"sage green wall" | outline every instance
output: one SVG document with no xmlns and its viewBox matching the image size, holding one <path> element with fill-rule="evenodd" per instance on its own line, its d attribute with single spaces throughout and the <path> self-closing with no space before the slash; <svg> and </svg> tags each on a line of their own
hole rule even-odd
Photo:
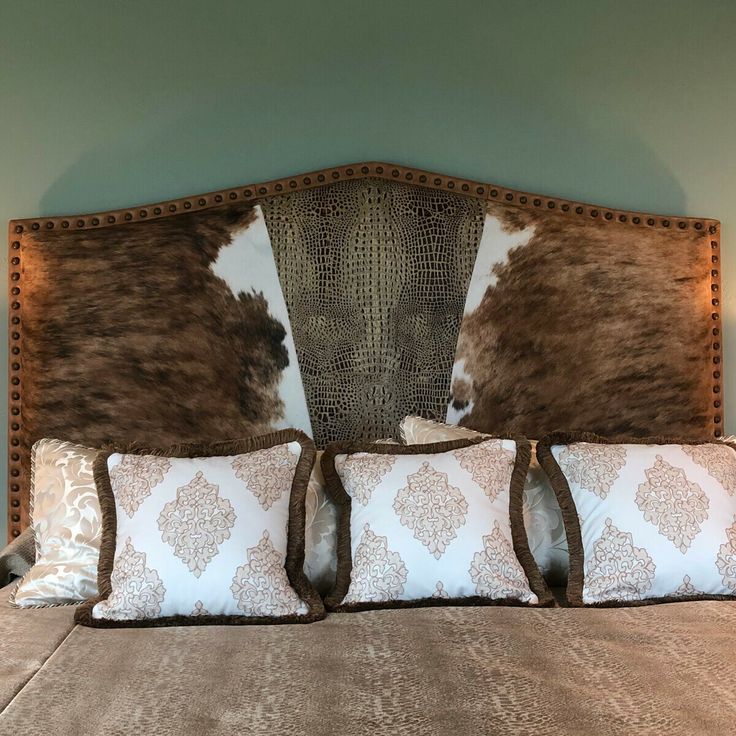
<svg viewBox="0 0 736 736">
<path fill-rule="evenodd" d="M 85 212 L 160 200 L 362 159 L 384 159 L 524 189 L 630 209 L 721 218 L 725 249 L 727 394 L 736 403 L 736 279 L 731 283 L 736 254 L 736 3 L 700 0 L 458 1 L 438 0 L 206 1 L 0 0 L 0 219 Z M 736 432 L 736 410 L 731 410 L 726 428 Z M 6 499 L 0 496 L 0 522 Z"/>
</svg>

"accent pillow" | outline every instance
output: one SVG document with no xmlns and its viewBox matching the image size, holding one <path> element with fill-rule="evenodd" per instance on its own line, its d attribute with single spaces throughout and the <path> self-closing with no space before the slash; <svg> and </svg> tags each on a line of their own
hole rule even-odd
<svg viewBox="0 0 736 736">
<path fill-rule="evenodd" d="M 337 510 L 333 502 L 326 494 L 325 483 L 320 464 L 322 452 L 317 451 L 315 464 L 310 475 L 306 496 L 305 553 L 304 572 L 319 594 L 325 595 L 334 587 L 336 572 L 336 548 Z"/>
<path fill-rule="evenodd" d="M 557 499 L 547 477 L 539 465 L 534 450 L 535 442 L 531 441 L 533 453 L 530 465 L 525 479 L 523 499 L 523 515 L 529 546 L 537 564 L 548 583 L 561 585 L 566 583 L 569 570 L 569 558 L 564 523 Z M 479 438 L 486 435 L 464 427 L 445 424 L 415 416 L 408 416 L 398 425 L 403 444 L 421 444 L 467 438 Z"/>
<path fill-rule="evenodd" d="M 79 607 L 75 619 L 77 623 L 99 627 L 199 624 L 307 623 L 324 617 L 322 602 L 303 573 L 304 551 L 305 495 L 315 452 L 313 442 L 298 430 L 285 430 L 253 438 L 217 443 L 209 446 L 181 445 L 162 450 L 133 446 L 102 449 L 95 462 L 95 476 L 103 518 L 98 581 L 100 595 Z"/>
<path fill-rule="evenodd" d="M 539 441 L 537 450 L 540 463 L 551 480 L 561 506 L 567 529 L 571 559 L 567 598 L 572 605 L 615 606 L 686 600 L 732 598 L 736 595 L 736 445 L 719 442 L 694 442 L 670 439 L 635 439 L 620 443 L 585 433 L 571 434 L 555 433 Z"/>
<path fill-rule="evenodd" d="M 523 525 L 521 501 L 523 481 L 530 460 L 530 446 L 526 440 L 486 438 L 413 446 L 395 446 L 365 443 L 335 443 L 327 446 L 321 463 L 329 492 L 338 507 L 337 576 L 336 586 L 325 602 L 328 610 L 349 611 L 382 608 L 452 604 L 534 604 L 550 602 L 549 593 L 529 550 Z"/>
<path fill-rule="evenodd" d="M 31 521 L 36 551 L 36 562 L 18 583 L 10 597 L 11 604 L 21 608 L 76 604 L 97 594 L 97 566 L 99 554 L 101 526 L 101 514 L 93 476 L 93 466 L 96 450 L 57 439 L 41 439 L 33 445 L 31 457 Z"/>
</svg>

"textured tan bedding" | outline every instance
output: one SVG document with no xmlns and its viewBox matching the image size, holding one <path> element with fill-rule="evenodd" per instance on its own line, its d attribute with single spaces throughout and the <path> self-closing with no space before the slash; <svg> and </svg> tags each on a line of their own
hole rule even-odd
<svg viewBox="0 0 736 736">
<path fill-rule="evenodd" d="M 736 602 L 694 602 L 625 609 L 434 608 L 329 615 L 325 621 L 306 626 L 219 627 L 116 630 L 75 629 L 0 715 L 0 734 L 183 734 L 563 734 L 728 734 L 736 731 Z M 4 608 L 0 620 L 6 629 L 25 617 L 24 630 L 42 632 L 49 644 L 36 650 L 39 657 L 61 633 L 63 614 L 34 611 L 8 613 Z"/>
</svg>

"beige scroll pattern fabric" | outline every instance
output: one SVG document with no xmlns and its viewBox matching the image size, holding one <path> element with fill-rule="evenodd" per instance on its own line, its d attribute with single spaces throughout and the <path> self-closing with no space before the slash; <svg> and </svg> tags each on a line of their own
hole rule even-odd
<svg viewBox="0 0 736 736">
<path fill-rule="evenodd" d="M 29 572 L 23 577 L 11 596 L 11 602 L 18 607 L 34 607 L 78 603 L 97 594 L 97 572 L 101 527 L 101 514 L 92 469 L 96 450 L 57 439 L 41 439 L 33 445 L 31 479 L 32 523 L 36 549 L 36 562 Z"/>
<path fill-rule="evenodd" d="M 566 445 L 553 445 L 551 451 L 566 478 L 579 520 L 584 563 L 582 603 L 631 602 L 651 599 L 708 596 L 736 596 L 736 498 L 733 480 L 736 476 L 736 450 L 722 443 L 691 445 L 600 444 L 591 442 L 576 442 Z"/>
<path fill-rule="evenodd" d="M 131 455 L 114 453 L 107 460 L 117 512 L 116 546 L 109 597 L 93 606 L 92 618 L 131 621 L 172 616 L 257 616 L 280 617 L 306 614 L 308 609 L 290 583 L 285 567 L 290 494 L 302 447 L 296 441 L 233 456 L 184 458 L 137 455 L 131 464 Z M 149 489 L 132 513 L 127 513 L 132 488 Z"/>
<path fill-rule="evenodd" d="M 424 600 L 430 598 L 459 598 L 480 597 L 536 604 L 538 599 L 513 548 L 509 507 L 511 478 L 516 458 L 516 442 L 491 439 L 471 446 L 437 453 L 395 455 L 360 452 L 335 456 L 335 468 L 347 493 L 351 498 L 350 533 L 352 553 L 351 581 L 342 604 L 358 604 Z"/>
<path fill-rule="evenodd" d="M 569 558 L 565 531 L 561 513 L 553 490 L 546 476 L 533 455 L 524 488 L 523 509 L 525 526 L 531 551 L 542 573 L 551 584 L 564 584 L 569 571 Z M 464 427 L 445 424 L 415 416 L 407 416 L 400 424 L 400 436 L 404 444 L 423 444 L 467 438 L 476 438 L 482 434 Z"/>
</svg>

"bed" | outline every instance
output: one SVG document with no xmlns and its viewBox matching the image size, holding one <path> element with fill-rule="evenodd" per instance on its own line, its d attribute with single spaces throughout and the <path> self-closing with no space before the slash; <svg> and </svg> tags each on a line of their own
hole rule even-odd
<svg viewBox="0 0 736 736">
<path fill-rule="evenodd" d="M 714 219 L 652 215 L 604 208 L 385 163 L 367 162 L 128 209 L 85 215 L 10 221 L 9 230 L 9 410 L 8 547 L 0 553 L 0 719 L 0 734 L 464 733 L 730 733 L 736 714 L 735 601 L 696 601 L 617 609 L 570 609 L 558 589 L 556 606 L 542 609 L 461 606 L 335 613 L 311 625 L 98 630 L 75 626 L 73 606 L 20 610 L 7 604 L 13 581 L 32 565 L 30 451 L 36 439 L 55 436 L 94 446 L 106 441 L 179 442 L 226 439 L 275 427 L 298 427 L 318 444 L 394 436 L 402 416 L 417 414 L 487 433 L 506 428 L 533 438 L 556 429 L 593 431 L 611 437 L 694 436 L 718 439 L 723 435 L 720 226 Z"/>
</svg>

